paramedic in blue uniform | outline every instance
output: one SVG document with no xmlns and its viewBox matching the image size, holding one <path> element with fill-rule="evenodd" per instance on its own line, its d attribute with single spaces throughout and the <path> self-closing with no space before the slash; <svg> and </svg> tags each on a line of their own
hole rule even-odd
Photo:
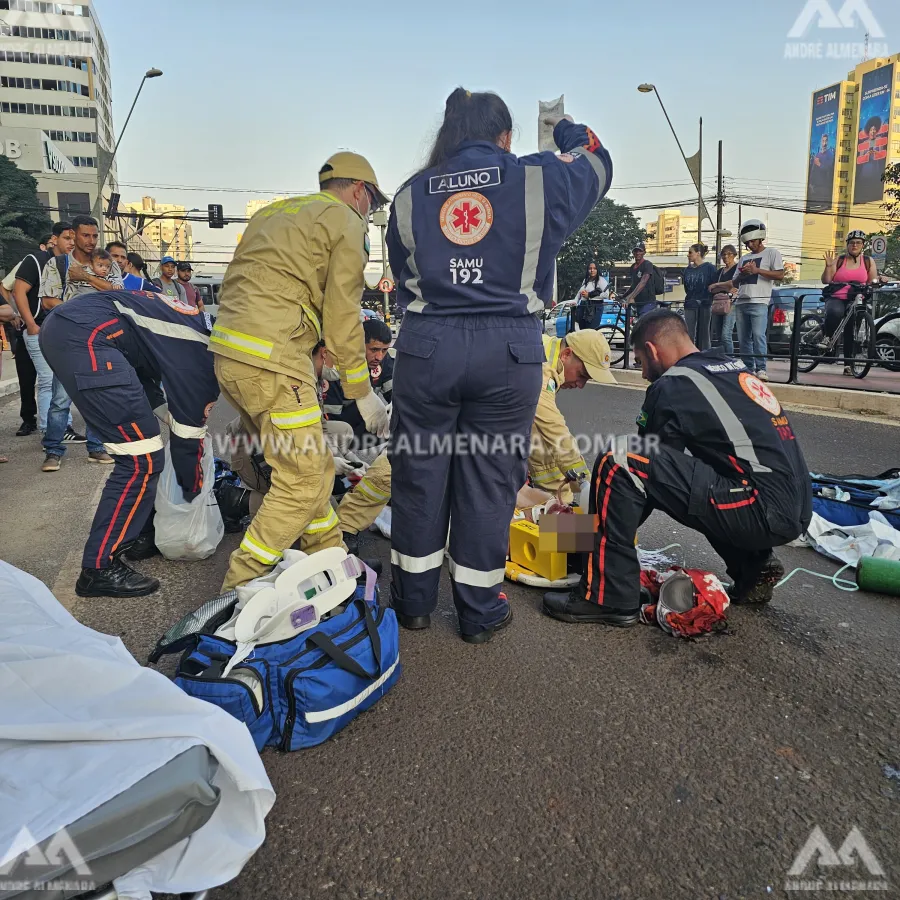
<svg viewBox="0 0 900 900">
<path fill-rule="evenodd" d="M 394 198 L 387 236 L 389 259 L 405 314 L 396 342 L 391 448 L 393 474 L 392 603 L 403 626 L 412 629 L 427 628 L 436 605 L 449 523 L 449 571 L 462 639 L 483 644 L 511 619 L 511 609 L 500 591 L 516 494 L 526 477 L 530 433 L 542 380 L 543 349 L 538 314 L 552 298 L 555 259 L 564 241 L 579 227 L 611 184 L 611 158 L 592 131 L 567 119 L 549 119 L 561 155 L 545 152 L 519 158 L 510 153 L 512 119 L 506 104 L 494 93 L 471 93 L 459 88 L 447 98 L 444 118 L 426 167 L 402 186 Z"/>
<path fill-rule="evenodd" d="M 169 427 L 169 447 L 176 478 L 186 500 L 192 500 L 202 488 L 202 454 L 208 414 L 219 393 L 211 356 L 207 351 L 209 335 L 206 317 L 198 309 L 157 293 L 121 291 L 84 293 L 55 308 L 42 325 L 40 337 L 41 352 L 89 425 L 95 429 L 115 463 L 102 494 L 84 551 L 76 592 L 80 596 L 134 597 L 149 594 L 159 588 L 159 582 L 130 568 L 122 559 L 123 552 L 138 538 L 154 506 L 157 480 L 163 468 L 164 454 L 160 428 L 141 379 L 161 380 L 168 406 L 157 410 Z"/>
</svg>

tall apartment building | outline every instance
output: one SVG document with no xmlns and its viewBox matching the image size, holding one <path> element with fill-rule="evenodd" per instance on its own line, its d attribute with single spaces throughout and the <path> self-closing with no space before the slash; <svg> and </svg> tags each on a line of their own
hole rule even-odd
<svg viewBox="0 0 900 900">
<path fill-rule="evenodd" d="M 652 221 L 646 224 L 645 229 L 649 235 L 646 241 L 647 250 L 648 254 L 671 254 L 686 253 L 688 248 L 697 241 L 698 216 L 683 215 L 679 209 L 665 209 L 659 215 L 656 221 Z"/>
<path fill-rule="evenodd" d="M 879 232 L 886 224 L 882 205 L 884 198 L 883 174 L 887 166 L 900 161 L 900 54 L 861 62 L 844 80 L 813 92 L 811 99 L 811 117 L 807 164 L 807 189 L 802 240 L 801 279 L 819 280 L 823 266 L 822 256 L 826 251 L 843 249 L 848 231 L 860 229 L 867 233 Z"/>
<path fill-rule="evenodd" d="M 161 256 L 170 255 L 180 261 L 189 261 L 193 259 L 193 245 L 192 226 L 186 217 L 189 211 L 183 206 L 170 204 L 158 204 L 153 197 L 145 196 L 138 202 L 123 203 L 122 210 L 135 214 L 133 218 L 144 216 L 143 238 L 154 248 L 157 261 Z"/>
<path fill-rule="evenodd" d="M 107 167 L 114 145 L 109 57 L 106 42 L 92 0 L 48 2 L 40 0 L 0 0 L 0 152 L 36 177 L 41 201 L 55 218 L 68 218 L 79 213 L 90 213 L 98 194 L 100 173 Z M 113 167 L 107 182 L 114 188 L 117 176 Z"/>
<path fill-rule="evenodd" d="M 253 217 L 253 215 L 261 209 L 275 202 L 287 199 L 286 197 L 280 196 L 274 196 L 266 199 L 255 199 L 247 201 L 246 206 L 246 216 L 248 220 Z"/>
</svg>

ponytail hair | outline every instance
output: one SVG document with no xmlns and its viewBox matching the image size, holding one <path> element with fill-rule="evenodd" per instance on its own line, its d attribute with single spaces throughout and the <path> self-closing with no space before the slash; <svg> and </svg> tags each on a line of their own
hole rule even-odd
<svg viewBox="0 0 900 900">
<path fill-rule="evenodd" d="M 149 277 L 145 262 L 141 256 L 141 255 L 135 252 L 128 252 L 127 257 L 130 264 L 139 272 L 140 272 L 145 279 L 149 279 Z"/>
<path fill-rule="evenodd" d="M 695 243 L 689 248 L 694 252 L 700 254 L 701 257 L 705 257 L 707 254 L 709 249 L 707 245 L 703 243 Z"/>
<path fill-rule="evenodd" d="M 494 92 L 471 92 L 459 87 L 450 94 L 446 101 L 443 121 L 439 129 L 425 167 L 429 169 L 440 165 L 452 157 L 458 146 L 465 141 L 488 141 L 495 143 L 501 134 L 513 129 L 512 117 L 506 103 Z"/>
</svg>

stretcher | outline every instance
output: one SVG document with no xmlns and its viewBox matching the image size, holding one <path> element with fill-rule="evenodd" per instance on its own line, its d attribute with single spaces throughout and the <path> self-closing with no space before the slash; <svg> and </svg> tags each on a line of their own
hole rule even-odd
<svg viewBox="0 0 900 900">
<path fill-rule="evenodd" d="M 205 746 L 197 745 L 171 759 L 124 791 L 33 848 L 26 849 L 3 868 L 6 873 L 0 880 L 0 900 L 62 900 L 90 896 L 91 900 L 115 900 L 117 894 L 112 882 L 188 837 L 209 821 L 220 801 L 220 791 L 212 784 L 218 765 Z M 204 900 L 207 891 L 186 895 L 192 900 Z"/>
</svg>

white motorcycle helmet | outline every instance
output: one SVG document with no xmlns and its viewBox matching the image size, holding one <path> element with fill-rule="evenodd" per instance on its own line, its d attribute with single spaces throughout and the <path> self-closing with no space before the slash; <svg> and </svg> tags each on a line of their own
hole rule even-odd
<svg viewBox="0 0 900 900">
<path fill-rule="evenodd" d="M 740 231 L 740 242 L 746 245 L 750 241 L 759 239 L 766 240 L 766 224 L 762 220 L 756 219 L 750 219 L 742 224 Z"/>
</svg>

